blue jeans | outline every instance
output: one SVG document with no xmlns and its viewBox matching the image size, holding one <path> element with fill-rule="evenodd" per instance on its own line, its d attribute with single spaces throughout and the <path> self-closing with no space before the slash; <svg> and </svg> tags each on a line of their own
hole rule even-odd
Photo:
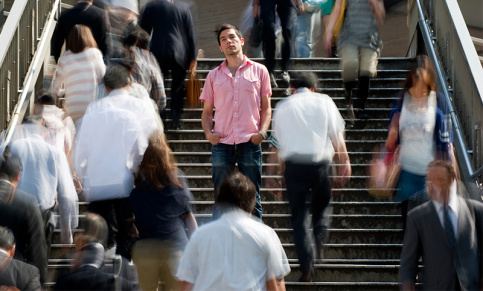
<svg viewBox="0 0 483 291">
<path fill-rule="evenodd" d="M 256 203 L 254 211 L 254 215 L 261 219 L 262 217 L 262 208 L 260 200 L 261 172 L 262 174 L 262 151 L 260 145 L 255 145 L 249 141 L 250 142 L 232 145 L 224 144 L 220 143 L 212 146 L 212 176 L 215 187 L 215 199 L 218 195 L 218 192 L 220 187 L 223 182 L 230 174 L 234 172 L 235 164 L 238 164 L 239 171 L 250 179 L 255 185 L 257 193 L 256 199 Z M 217 217 L 216 209 L 214 209 L 214 217 Z"/>
</svg>

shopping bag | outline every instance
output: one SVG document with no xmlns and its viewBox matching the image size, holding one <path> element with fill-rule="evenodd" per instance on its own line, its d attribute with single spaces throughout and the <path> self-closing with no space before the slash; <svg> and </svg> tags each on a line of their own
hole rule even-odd
<svg viewBox="0 0 483 291">
<path fill-rule="evenodd" d="M 368 168 L 368 173 L 367 190 L 371 196 L 378 198 L 392 198 L 396 187 L 401 169 L 401 167 L 398 161 L 398 156 L 399 150 L 397 149 L 393 152 L 388 152 L 383 144 L 374 149 L 373 157 Z"/>
<path fill-rule="evenodd" d="M 187 82 L 186 87 L 186 107 L 191 108 L 200 107 L 201 105 L 199 98 L 201 94 L 202 86 L 201 82 L 198 76 L 195 72 L 191 74 Z"/>
</svg>

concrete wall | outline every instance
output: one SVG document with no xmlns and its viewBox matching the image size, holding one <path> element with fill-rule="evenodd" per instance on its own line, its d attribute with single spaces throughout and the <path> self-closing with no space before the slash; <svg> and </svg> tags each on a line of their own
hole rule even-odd
<svg viewBox="0 0 483 291">
<path fill-rule="evenodd" d="M 483 1 L 481 0 L 458 0 L 459 5 L 467 25 L 470 26 L 483 29 Z"/>
</svg>

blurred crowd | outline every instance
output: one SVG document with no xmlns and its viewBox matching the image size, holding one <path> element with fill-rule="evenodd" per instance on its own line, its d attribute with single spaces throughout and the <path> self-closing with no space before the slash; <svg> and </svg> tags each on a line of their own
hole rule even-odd
<svg viewBox="0 0 483 291">
<path fill-rule="evenodd" d="M 371 117 L 366 109 L 371 79 L 375 77 L 382 43 L 379 31 L 385 16 L 384 2 L 379 0 L 251 0 L 243 16 L 241 30 L 230 24 L 220 25 L 214 38 L 226 59 L 208 74 L 199 98 L 203 104 L 201 122 L 206 139 L 210 142 L 214 193 L 213 221 L 198 228 L 191 203 L 193 199 L 184 173 L 178 168 L 165 135 L 168 129 L 183 130 L 182 117 L 186 93 L 185 78 L 195 72 L 199 55 L 190 4 L 179 0 L 138 1 L 118 0 L 81 0 L 61 14 L 52 38 L 51 53 L 57 65 L 50 87 L 36 98 L 34 112 L 11 132 L 2 134 L 0 174 L 0 290 L 38 290 L 51 288 L 45 284 L 55 280 L 53 290 L 285 290 L 285 278 L 290 272 L 290 265 L 277 233 L 262 223 L 263 213 L 260 194 L 262 183 L 262 142 L 268 139 L 272 153 L 266 174 L 284 177 L 278 180 L 266 179 L 274 199 L 281 199 L 283 187 L 288 200 L 301 282 L 315 281 L 315 261 L 322 259 L 329 233 L 332 189 L 346 187 L 352 175 L 352 167 L 345 139 L 346 130 Z M 394 188 L 383 190 L 400 204 L 404 238 L 399 275 L 402 289 L 413 290 L 418 282 L 430 290 L 480 290 L 482 286 L 482 259 L 483 203 L 465 199 L 452 144 L 452 131 L 448 101 L 437 91 L 435 71 L 427 56 L 419 56 L 412 66 L 390 114 L 382 168 L 375 169 L 380 177 L 386 177 L 389 161 L 399 166 Z M 319 39 L 328 57 L 339 56 L 344 90 L 345 120 L 332 98 L 319 89 L 317 74 L 310 72 L 290 73 L 291 58 L 312 58 Z M 288 97 L 278 103 L 272 117 L 271 97 L 274 89 L 283 86 Z M 67 261 L 69 269 L 59 270 L 54 278 L 49 277 L 47 265 Z M 278 56 L 281 60 L 281 76 L 274 73 Z M 264 66 L 248 57 L 265 57 Z M 418 266 L 421 258 L 425 268 L 418 277 Z M 79 214 L 79 205 L 86 205 L 87 212 Z M 168 110 L 166 92 L 171 96 Z"/>
</svg>

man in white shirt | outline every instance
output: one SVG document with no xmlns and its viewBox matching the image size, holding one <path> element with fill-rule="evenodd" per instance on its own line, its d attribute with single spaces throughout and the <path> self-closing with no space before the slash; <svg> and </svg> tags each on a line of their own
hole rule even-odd
<svg viewBox="0 0 483 291">
<path fill-rule="evenodd" d="M 301 267 L 302 275 L 299 280 L 305 282 L 311 282 L 313 278 L 313 254 L 307 227 L 305 223 L 308 213 L 308 207 L 305 202 L 312 191 L 312 204 L 311 208 L 313 229 L 317 252 L 319 259 L 327 233 L 323 221 L 323 214 L 330 201 L 331 191 L 328 169 L 334 158 L 337 165 L 337 179 L 334 184 L 341 187 L 347 183 L 351 175 L 351 168 L 344 138 L 344 122 L 335 104 L 328 95 L 315 93 L 317 77 L 312 73 L 303 73 L 293 77 L 291 81 L 291 88 L 295 91 L 293 95 L 278 103 L 274 114 L 273 127 L 275 136 L 279 143 L 279 158 L 284 161 L 285 173 L 285 179 L 291 211 L 291 218 L 293 227 L 296 250 Z"/>
<path fill-rule="evenodd" d="M 121 237 L 126 234 L 122 231 L 124 218 L 121 211 L 124 198 L 128 198 L 133 187 L 133 177 L 148 145 L 148 139 L 152 132 L 158 128 L 155 118 L 155 113 L 149 103 L 128 94 L 131 82 L 131 76 L 128 68 L 121 64 L 114 64 L 108 68 L 104 77 L 104 84 L 109 95 L 89 105 L 83 118 L 80 130 L 77 135 L 74 161 L 76 172 L 83 185 L 83 196 L 85 200 L 90 202 L 89 207 L 90 211 L 100 214 L 108 222 L 109 232 L 108 247 L 114 246 L 114 237 L 119 226 L 120 230 L 117 238 L 118 250 L 122 248 Z M 129 255 L 121 252 L 124 256 L 129 257 Z"/>
<path fill-rule="evenodd" d="M 482 290 L 482 263 L 483 203 L 473 200 L 465 200 L 457 195 L 456 176 L 453 165 L 447 161 L 437 160 L 429 163 L 426 178 L 426 184 L 427 192 L 431 200 L 413 209 L 408 214 L 404 243 L 401 255 L 401 263 L 399 271 L 399 278 L 402 285 L 402 290 L 415 290 L 416 277 L 426 290 Z M 421 274 L 417 277 L 420 256 L 424 266 Z"/>
<path fill-rule="evenodd" d="M 76 228 L 78 223 L 78 207 L 77 203 L 78 199 L 70 169 L 65 153 L 58 148 L 46 142 L 42 136 L 44 128 L 32 117 L 28 122 L 16 128 L 11 142 L 9 146 L 12 153 L 18 155 L 24 167 L 17 188 L 35 196 L 45 224 L 45 233 L 47 241 L 49 247 L 55 222 L 50 213 L 55 210 L 60 214 L 61 242 L 67 244 L 73 243 L 72 233 L 71 229 Z"/>
<path fill-rule="evenodd" d="M 182 290 L 285 290 L 284 278 L 290 271 L 288 261 L 279 239 L 274 230 L 249 216 L 255 205 L 256 194 L 255 185 L 245 176 L 238 172 L 226 178 L 221 186 L 216 202 L 220 206 L 221 218 L 202 226 L 194 233 L 185 249 L 177 274 L 178 279 L 184 282 Z"/>
</svg>

